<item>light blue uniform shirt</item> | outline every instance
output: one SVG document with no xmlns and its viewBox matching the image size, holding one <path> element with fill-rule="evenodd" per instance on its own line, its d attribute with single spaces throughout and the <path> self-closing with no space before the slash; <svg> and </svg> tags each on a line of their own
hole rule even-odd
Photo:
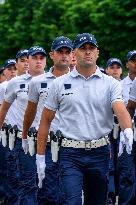
<svg viewBox="0 0 136 205">
<path fill-rule="evenodd" d="M 4 96 L 5 92 L 8 82 L 9 81 L 5 81 L 1 83 L 0 86 L 0 104 L 2 104 L 4 100 Z"/>
<path fill-rule="evenodd" d="M 136 77 L 133 81 L 130 93 L 129 98 L 131 100 L 135 102 L 136 102 Z"/>
<path fill-rule="evenodd" d="M 55 111 L 59 108 L 59 129 L 65 137 L 77 140 L 87 140 L 98 139 L 110 133 L 113 127 L 113 117 L 112 104 L 116 101 L 122 101 L 122 90 L 120 84 L 117 80 L 110 76 L 104 74 L 97 68 L 96 72 L 91 76 L 86 79 L 84 76 L 80 75 L 76 69 L 75 69 L 68 74 L 62 76 L 54 80 L 50 88 L 47 99 L 45 103 L 45 107 L 51 110 Z"/>
<path fill-rule="evenodd" d="M 16 100 L 10 107 L 6 115 L 4 122 L 8 124 L 11 124 L 13 127 L 16 123 Z M 7 86 L 10 81 L 4 81 L 4 82 L 0 84 L 0 104 L 2 104 L 4 100 L 4 96 L 6 91 Z"/>
<path fill-rule="evenodd" d="M 36 125 L 36 129 L 38 130 L 41 117 L 42 112 L 44 107 L 45 102 L 48 94 L 49 88 L 53 81 L 53 80 L 57 78 L 52 74 L 52 70 L 47 73 L 41 75 L 33 78 L 30 82 L 29 86 L 28 99 L 30 101 L 36 103 L 38 103 L 36 117 L 35 116 Z M 59 119 L 59 115 L 57 111 L 54 119 L 51 124 L 50 131 L 52 131 L 56 132 L 57 128 L 58 130 Z"/>
<path fill-rule="evenodd" d="M 128 77 L 130 76 L 125 77 L 123 80 L 120 81 L 122 87 L 123 99 L 126 106 L 127 106 L 129 98 L 129 95 L 132 84 L 133 81 Z"/>
<path fill-rule="evenodd" d="M 28 100 L 28 86 L 30 81 L 32 77 L 29 73 L 22 75 L 15 78 L 9 81 L 9 83 L 8 83 L 5 95 L 5 101 L 10 102 L 8 103 L 13 103 L 16 98 L 17 110 L 16 115 L 17 121 L 16 125 L 21 132 L 23 128 L 23 124 L 24 114 L 27 106 Z"/>
</svg>

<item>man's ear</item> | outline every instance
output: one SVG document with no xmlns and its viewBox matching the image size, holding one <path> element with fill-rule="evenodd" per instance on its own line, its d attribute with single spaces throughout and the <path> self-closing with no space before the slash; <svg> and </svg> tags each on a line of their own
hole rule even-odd
<svg viewBox="0 0 136 205">
<path fill-rule="evenodd" d="M 126 66 L 127 70 L 129 68 L 128 63 L 127 61 Z"/>
<path fill-rule="evenodd" d="M 97 49 L 98 56 L 99 58 L 99 49 Z"/>
<path fill-rule="evenodd" d="M 108 67 L 106 67 L 105 70 L 106 74 L 108 75 L 109 74 Z"/>
<path fill-rule="evenodd" d="M 53 58 L 53 51 L 49 52 L 49 55 L 52 60 Z"/>
</svg>

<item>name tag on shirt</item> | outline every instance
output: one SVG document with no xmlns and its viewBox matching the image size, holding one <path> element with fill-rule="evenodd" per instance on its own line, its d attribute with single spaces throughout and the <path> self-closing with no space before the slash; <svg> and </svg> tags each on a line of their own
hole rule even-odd
<svg viewBox="0 0 136 205">
<path fill-rule="evenodd" d="M 41 88 L 47 88 L 47 83 L 41 83 Z"/>
<path fill-rule="evenodd" d="M 20 84 L 20 89 L 21 89 L 25 88 L 25 84 Z"/>
<path fill-rule="evenodd" d="M 68 89 L 72 88 L 71 87 L 71 84 L 64 84 L 65 90 Z"/>
</svg>

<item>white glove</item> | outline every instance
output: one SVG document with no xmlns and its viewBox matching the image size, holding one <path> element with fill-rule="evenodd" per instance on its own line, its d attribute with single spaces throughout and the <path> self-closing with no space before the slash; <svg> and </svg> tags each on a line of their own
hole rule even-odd
<svg viewBox="0 0 136 205">
<path fill-rule="evenodd" d="M 29 147 L 28 140 L 27 139 L 23 139 L 22 137 L 22 147 L 26 155 L 28 153 Z"/>
<path fill-rule="evenodd" d="M 119 147 L 119 151 L 118 156 L 122 156 L 121 155 L 123 152 L 123 150 L 125 146 L 125 139 L 123 131 L 121 131 L 120 134 L 120 138 Z"/>
<path fill-rule="evenodd" d="M 42 188 L 42 182 L 45 177 L 45 166 L 46 168 L 45 159 L 45 155 L 42 155 L 36 154 L 36 163 L 37 167 L 38 179 L 39 180 L 38 185 L 39 188 Z"/>
<path fill-rule="evenodd" d="M 133 137 L 133 132 L 131 128 L 126 128 L 123 133 L 124 133 L 125 140 L 126 150 L 128 154 L 131 154 L 133 142 L 134 136 Z"/>
<path fill-rule="evenodd" d="M 28 137 L 28 138 L 29 152 L 32 157 L 35 153 L 35 144 L 34 137 Z"/>
</svg>

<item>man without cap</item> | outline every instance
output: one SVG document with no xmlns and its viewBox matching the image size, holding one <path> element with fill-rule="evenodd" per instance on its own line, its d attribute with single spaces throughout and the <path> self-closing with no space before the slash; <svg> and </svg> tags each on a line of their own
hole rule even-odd
<svg viewBox="0 0 136 205">
<path fill-rule="evenodd" d="M 81 205 L 82 201 L 81 197 L 83 188 L 84 192 L 84 204 L 87 205 L 106 204 L 107 198 L 108 177 L 109 167 L 109 142 L 108 135 L 111 131 L 113 126 L 113 111 L 117 115 L 122 131 L 125 136 L 133 137 L 131 118 L 128 113 L 122 100 L 122 95 L 119 82 L 113 78 L 102 73 L 96 64 L 97 59 L 99 55 L 99 51 L 97 42 L 94 36 L 88 33 L 83 33 L 76 36 L 74 43 L 74 50 L 77 61 L 76 69 L 65 75 L 54 80 L 50 88 L 41 119 L 38 133 L 37 160 L 38 168 L 44 175 L 44 166 L 45 162 L 44 160 L 45 148 L 47 141 L 50 124 L 55 115 L 56 110 L 59 109 L 59 128 L 62 138 L 59 154 L 59 159 L 60 175 L 62 184 L 62 188 L 65 194 L 65 202 L 62 204 Z"/>
<path fill-rule="evenodd" d="M 134 121 L 134 138 L 133 149 L 131 154 L 129 154 L 124 150 L 123 154 L 119 157 L 119 205 L 129 204 L 132 205 L 136 204 L 136 186 L 135 188 L 136 181 L 135 176 L 136 178 L 136 158 L 135 154 L 136 144 L 136 140 L 135 136 L 136 132 L 135 125 L 136 127 L 135 113 L 136 105 L 135 101 L 136 97 L 135 87 L 136 67 L 136 50 L 132 50 L 134 51 L 129 51 L 127 55 L 127 61 L 126 66 L 128 70 L 128 76 L 121 81 L 121 83 L 123 91 L 123 97 L 125 104 L 129 109 L 130 112 L 132 109 L 132 118 Z M 134 119 L 133 117 L 134 115 Z"/>
<path fill-rule="evenodd" d="M 34 119 L 37 119 L 36 130 L 38 130 L 39 125 L 42 111 L 47 97 L 49 88 L 55 78 L 60 76 L 69 72 L 69 66 L 71 59 L 71 53 L 72 49 L 73 49 L 71 40 L 69 38 L 62 36 L 56 38 L 55 39 L 52 44 L 51 48 L 50 57 L 53 61 L 53 66 L 48 73 L 43 74 L 32 79 L 29 85 L 28 100 L 28 104 L 25 112 L 23 126 L 23 131 L 22 135 L 23 137 L 23 141 L 27 139 L 27 135 L 32 123 Z M 46 159 L 45 157 L 46 166 L 45 179 L 44 179 L 42 188 L 39 191 L 39 205 L 48 204 L 46 205 L 53 204 L 58 204 L 60 205 L 58 188 L 58 164 L 53 162 L 51 157 L 51 153 L 50 140 L 49 140 L 46 151 Z M 55 118 L 51 125 L 50 130 L 50 134 L 51 132 L 55 134 L 58 128 L 59 118 L 58 114 L 56 114 Z M 24 147 L 25 150 L 28 147 Z"/>
<path fill-rule="evenodd" d="M 22 148 L 22 137 L 23 119 L 24 113 L 27 105 L 28 97 L 28 86 L 30 81 L 33 76 L 36 76 L 41 74 L 44 73 L 44 69 L 46 65 L 46 53 L 45 51 L 42 47 L 36 46 L 29 48 L 28 53 L 29 73 L 24 74 L 13 79 L 9 82 L 6 91 L 4 101 L 2 105 L 2 108 L 0 112 L 0 127 L 1 127 L 5 118 L 7 112 L 12 103 L 16 100 L 17 107 L 16 118 L 16 124 L 14 127 L 13 131 L 15 135 L 16 139 L 15 150 L 16 154 L 15 156 L 17 163 L 16 171 L 17 170 L 16 180 L 13 175 L 10 181 L 10 184 L 14 190 L 18 197 L 14 203 L 18 204 L 19 205 L 38 205 L 37 198 L 36 172 L 35 157 L 35 156 L 31 157 L 30 155 L 25 155 L 25 154 Z"/>
</svg>

